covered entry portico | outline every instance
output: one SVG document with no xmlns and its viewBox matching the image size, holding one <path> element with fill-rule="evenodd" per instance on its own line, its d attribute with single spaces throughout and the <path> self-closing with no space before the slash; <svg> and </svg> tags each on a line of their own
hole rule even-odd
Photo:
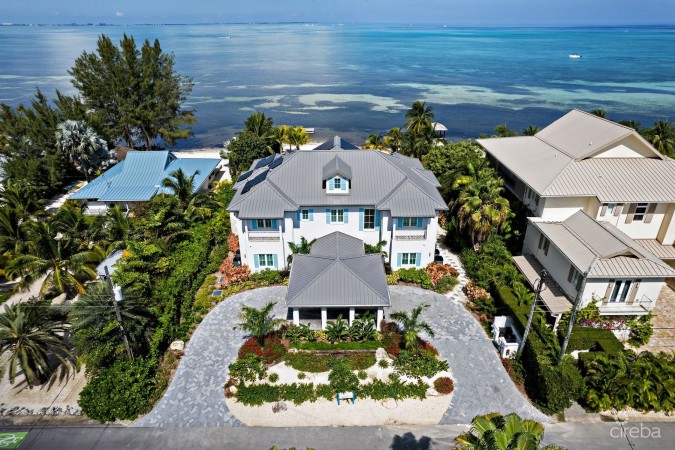
<svg viewBox="0 0 675 450">
<path fill-rule="evenodd" d="M 378 331 L 384 315 L 384 308 L 391 306 L 382 257 L 378 254 L 365 254 L 363 241 L 339 232 L 334 232 L 317 240 L 312 246 L 310 253 L 306 255 L 294 255 L 285 303 L 295 324 L 308 323 L 314 327 L 324 329 L 329 320 L 335 320 L 339 315 L 350 324 L 366 311 L 374 312 Z"/>
</svg>

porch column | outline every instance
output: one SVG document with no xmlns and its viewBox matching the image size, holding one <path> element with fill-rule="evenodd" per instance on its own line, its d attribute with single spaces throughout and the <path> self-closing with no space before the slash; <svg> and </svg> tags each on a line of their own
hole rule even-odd
<svg viewBox="0 0 675 450">
<path fill-rule="evenodd" d="M 349 309 L 349 325 L 351 326 L 355 319 L 355 309 L 356 308 L 352 307 L 350 308 Z"/>
<path fill-rule="evenodd" d="M 554 319 L 555 319 L 553 327 L 553 331 L 554 333 L 557 331 L 562 314 L 557 314 L 559 315 L 553 315 Z"/>
<path fill-rule="evenodd" d="M 381 331 L 381 327 L 380 325 L 384 317 L 383 310 L 383 308 L 381 307 L 377 309 L 376 320 L 376 329 L 377 331 Z"/>
<path fill-rule="evenodd" d="M 299 309 L 297 308 L 293 308 L 292 311 L 293 321 L 296 326 L 299 326 L 300 324 Z"/>
<path fill-rule="evenodd" d="M 321 310 L 321 329 L 324 330 L 326 329 L 327 319 L 327 309 L 326 307 L 322 307 Z"/>
</svg>

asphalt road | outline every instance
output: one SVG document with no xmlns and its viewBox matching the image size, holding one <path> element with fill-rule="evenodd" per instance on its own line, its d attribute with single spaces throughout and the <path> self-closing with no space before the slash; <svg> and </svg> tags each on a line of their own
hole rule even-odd
<svg viewBox="0 0 675 450">
<path fill-rule="evenodd" d="M 152 450 L 217 448 L 231 450 L 246 449 L 267 450 L 276 445 L 280 450 L 295 447 L 300 450 L 310 447 L 317 450 L 332 449 L 379 449 L 410 450 L 446 449 L 451 447 L 453 438 L 468 428 L 459 424 L 422 428 L 370 427 L 332 428 L 262 428 L 240 427 L 196 428 L 138 428 L 113 426 L 50 427 L 30 429 L 26 427 L 1 427 L 0 432 L 17 431 L 30 431 L 18 449 L 75 449 L 79 450 L 98 449 L 137 449 Z M 616 450 L 675 449 L 675 423 L 599 423 L 561 423 L 546 426 L 545 443 L 562 445 L 569 449 L 609 449 Z"/>
</svg>

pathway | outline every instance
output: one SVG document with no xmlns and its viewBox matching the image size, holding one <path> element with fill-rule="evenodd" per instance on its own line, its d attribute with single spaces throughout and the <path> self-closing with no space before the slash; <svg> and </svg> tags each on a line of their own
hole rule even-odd
<svg viewBox="0 0 675 450">
<path fill-rule="evenodd" d="M 137 427 L 238 426 L 242 425 L 229 411 L 224 401 L 223 386 L 227 379 L 227 367 L 235 358 L 245 334 L 237 325 L 239 311 L 243 304 L 259 307 L 270 301 L 276 301 L 274 315 L 286 317 L 283 303 L 286 287 L 271 287 L 258 289 L 238 294 L 225 300 L 206 316 L 192 337 L 172 382 L 164 396 L 150 413 L 132 424 Z M 492 344 L 480 326 L 459 302 L 450 301 L 445 297 L 432 292 L 405 286 L 390 286 L 391 311 L 408 310 L 421 303 L 431 304 L 429 310 L 424 313 L 424 317 L 436 332 L 436 338 L 432 340 L 443 358 L 448 360 L 455 383 L 455 391 L 452 402 L 441 423 L 446 424 L 457 423 L 468 424 L 475 415 L 498 411 L 506 413 L 513 411 L 540 421 L 550 421 L 540 413 L 520 394 L 504 369 Z"/>
<path fill-rule="evenodd" d="M 655 353 L 663 351 L 669 353 L 675 351 L 675 291 L 672 286 L 673 282 L 669 281 L 663 286 L 657 299 L 656 304 L 652 312 L 653 316 L 652 322 L 654 327 L 654 334 L 648 343 L 637 350 L 639 351 L 649 351 Z"/>
<path fill-rule="evenodd" d="M 452 253 L 448 247 L 443 243 L 446 235 L 446 230 L 439 229 L 436 246 L 444 260 L 444 264 L 450 265 L 459 272 L 459 284 L 452 290 L 444 295 L 454 301 L 464 303 L 467 299 L 463 294 L 463 289 L 468 280 L 466 273 L 458 255 Z"/>
</svg>

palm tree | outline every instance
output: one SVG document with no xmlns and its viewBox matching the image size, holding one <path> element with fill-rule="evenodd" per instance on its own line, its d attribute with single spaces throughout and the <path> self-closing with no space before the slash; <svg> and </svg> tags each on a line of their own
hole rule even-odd
<svg viewBox="0 0 675 450">
<path fill-rule="evenodd" d="M 533 136 L 537 134 L 540 130 L 540 128 L 536 126 L 530 125 L 529 126 L 523 129 L 522 131 L 522 135 L 527 136 Z"/>
<path fill-rule="evenodd" d="M 503 189 L 502 180 L 487 177 L 475 180 L 466 186 L 460 193 L 457 203 L 459 207 L 458 215 L 460 228 L 469 230 L 473 245 L 479 244 L 484 241 L 491 232 L 504 224 L 508 218 L 510 210 L 508 200 L 501 196 Z"/>
<path fill-rule="evenodd" d="M 388 145 L 392 152 L 397 152 L 401 147 L 403 143 L 403 139 L 404 137 L 402 132 L 400 128 L 396 127 L 390 129 L 385 136 L 385 141 L 386 145 Z"/>
<path fill-rule="evenodd" d="M 434 118 L 433 107 L 429 106 L 426 106 L 425 102 L 419 101 L 415 101 L 410 109 L 406 113 L 405 117 L 408 119 L 405 124 L 408 132 L 418 133 L 430 128 L 433 130 L 431 125 Z"/>
<path fill-rule="evenodd" d="M 16 303 L 12 305 L 5 305 L 4 312 L 0 314 L 0 355 L 10 352 L 9 365 L 9 377 L 11 384 L 15 381 L 18 369 L 22 370 L 26 383 L 30 388 L 49 378 L 53 372 L 53 368 L 50 362 L 50 358 L 54 357 L 63 364 L 66 371 L 74 364 L 70 351 L 64 342 L 62 335 L 65 331 L 64 321 L 56 319 L 47 302 L 36 303 Z"/>
<path fill-rule="evenodd" d="M 603 109 L 595 109 L 591 111 L 590 110 L 590 114 L 594 115 L 601 118 L 606 118 L 606 111 Z"/>
<path fill-rule="evenodd" d="M 519 135 L 516 131 L 511 129 L 504 123 L 497 126 L 494 130 L 498 137 L 511 137 Z"/>
<path fill-rule="evenodd" d="M 366 254 L 381 254 L 386 258 L 388 254 L 387 252 L 382 249 L 387 245 L 387 241 L 386 240 L 382 240 L 373 245 L 368 244 L 364 243 L 364 249 Z"/>
<path fill-rule="evenodd" d="M 642 134 L 641 124 L 642 123 L 631 120 L 623 120 L 618 122 L 619 124 L 627 127 L 632 128 L 637 132 Z"/>
<path fill-rule="evenodd" d="M 268 149 L 271 154 L 275 153 L 274 147 L 277 142 L 275 138 L 275 129 L 273 125 L 273 120 L 271 117 L 267 117 L 264 112 L 258 111 L 247 118 L 244 123 L 246 130 L 254 135 L 264 139 L 268 144 Z"/>
<path fill-rule="evenodd" d="M 10 258 L 19 255 L 26 246 L 28 238 L 26 234 L 26 229 L 27 223 L 19 216 L 14 208 L 8 207 L 2 207 L 0 210 L 0 254 L 7 254 Z"/>
<path fill-rule="evenodd" d="M 96 134 L 96 132 L 83 121 L 68 120 L 58 125 L 56 132 L 56 148 L 68 156 L 69 160 L 76 168 L 76 169 L 84 174 L 85 178 L 89 181 L 91 176 L 102 164 L 110 159 L 110 155 L 107 147 L 107 143 Z"/>
<path fill-rule="evenodd" d="M 385 149 L 385 143 L 382 135 L 376 133 L 372 133 L 367 136 L 363 149 Z"/>
<path fill-rule="evenodd" d="M 80 250 L 78 240 L 69 235 L 69 230 L 55 218 L 49 221 L 31 222 L 27 225 L 28 240 L 24 253 L 13 259 L 9 264 L 6 271 L 10 280 L 21 276 L 21 280 L 16 287 L 20 289 L 26 289 L 39 278 L 46 275 L 39 294 L 42 298 L 51 292 L 66 293 L 70 298 L 74 293 L 84 293 L 84 282 L 97 278 L 95 268 L 105 255 L 99 248 Z"/>
<path fill-rule="evenodd" d="M 304 237 L 300 237 L 300 244 L 296 244 L 289 241 L 289 247 L 292 253 L 287 257 L 288 264 L 292 263 L 293 254 L 309 254 L 311 250 L 311 246 L 315 243 L 316 239 L 309 241 Z"/>
<path fill-rule="evenodd" d="M 647 133 L 648 139 L 653 146 L 662 154 L 670 157 L 674 157 L 675 137 L 675 125 L 668 122 L 668 120 L 663 119 L 655 122 L 653 127 L 648 130 Z"/>
<path fill-rule="evenodd" d="M 288 143 L 288 136 L 290 127 L 286 125 L 282 125 L 273 128 L 271 140 L 276 148 L 277 145 L 280 150 L 284 149 L 283 148 L 283 144 Z"/>
<path fill-rule="evenodd" d="M 123 212 L 119 205 L 115 205 L 111 208 L 108 208 L 105 215 L 97 216 L 91 226 L 93 235 L 97 238 L 102 239 L 108 242 L 112 248 L 117 249 L 123 248 L 130 233 L 132 224 L 128 212 Z"/>
<path fill-rule="evenodd" d="M 88 286 L 86 291 L 70 310 L 68 316 L 72 325 L 71 330 L 74 345 L 79 356 L 84 357 L 87 367 L 99 367 L 103 361 L 113 363 L 116 355 L 126 355 L 112 302 L 107 285 L 101 282 Z M 131 346 L 135 354 L 142 352 L 149 344 L 152 334 L 153 316 L 141 300 L 129 296 L 118 303 L 123 324 Z"/>
<path fill-rule="evenodd" d="M 517 301 L 518 306 L 522 306 L 529 305 L 534 298 L 534 293 L 529 290 L 526 286 L 519 282 L 515 282 L 512 286 L 513 293 Z"/>
<path fill-rule="evenodd" d="M 533 450 L 541 449 L 540 444 L 544 434 L 544 428 L 542 424 L 529 419 L 523 419 L 514 413 L 503 416 L 498 412 L 474 417 L 469 431 L 458 436 L 453 440 L 461 450 L 508 450 L 512 449 Z M 547 446 L 542 448 L 549 450 L 562 448 L 557 446 Z"/>
<path fill-rule="evenodd" d="M 264 340 L 267 335 L 277 329 L 282 325 L 286 323 L 286 320 L 279 318 L 274 318 L 271 313 L 277 302 L 269 302 L 259 310 L 249 306 L 243 306 L 240 315 L 241 323 L 239 324 L 243 330 L 252 334 L 258 341 L 261 346 L 264 345 Z"/>
<path fill-rule="evenodd" d="M 26 219 L 43 211 L 42 206 L 43 200 L 39 200 L 39 196 L 33 195 L 31 191 L 25 185 L 14 182 L 11 180 L 5 180 L 4 185 L 0 191 L 0 207 L 9 207 L 15 210 L 19 218 Z"/>
<path fill-rule="evenodd" d="M 190 202 L 196 195 L 195 177 L 200 174 L 199 170 L 195 171 L 192 175 L 188 176 L 180 167 L 178 170 L 171 172 L 170 176 L 162 180 L 162 186 L 168 189 L 179 199 L 184 211 L 186 210 Z"/>
<path fill-rule="evenodd" d="M 421 159 L 428 153 L 436 141 L 436 136 L 431 126 L 420 129 L 419 131 L 413 132 L 408 131 L 404 135 L 404 141 L 402 151 L 406 155 Z"/>
<path fill-rule="evenodd" d="M 434 338 L 435 334 L 429 324 L 420 320 L 419 317 L 424 310 L 430 306 L 429 304 L 422 304 L 417 306 L 411 311 L 410 315 L 404 311 L 398 311 L 389 315 L 391 319 L 401 325 L 405 332 L 405 344 L 407 349 L 414 349 L 417 343 L 418 335 L 421 332 L 425 332 L 429 337 Z"/>
<path fill-rule="evenodd" d="M 309 137 L 305 130 L 302 126 L 297 126 L 289 129 L 288 136 L 288 141 L 290 145 L 295 145 L 297 150 L 299 150 L 301 146 L 306 144 L 310 142 Z"/>
</svg>

